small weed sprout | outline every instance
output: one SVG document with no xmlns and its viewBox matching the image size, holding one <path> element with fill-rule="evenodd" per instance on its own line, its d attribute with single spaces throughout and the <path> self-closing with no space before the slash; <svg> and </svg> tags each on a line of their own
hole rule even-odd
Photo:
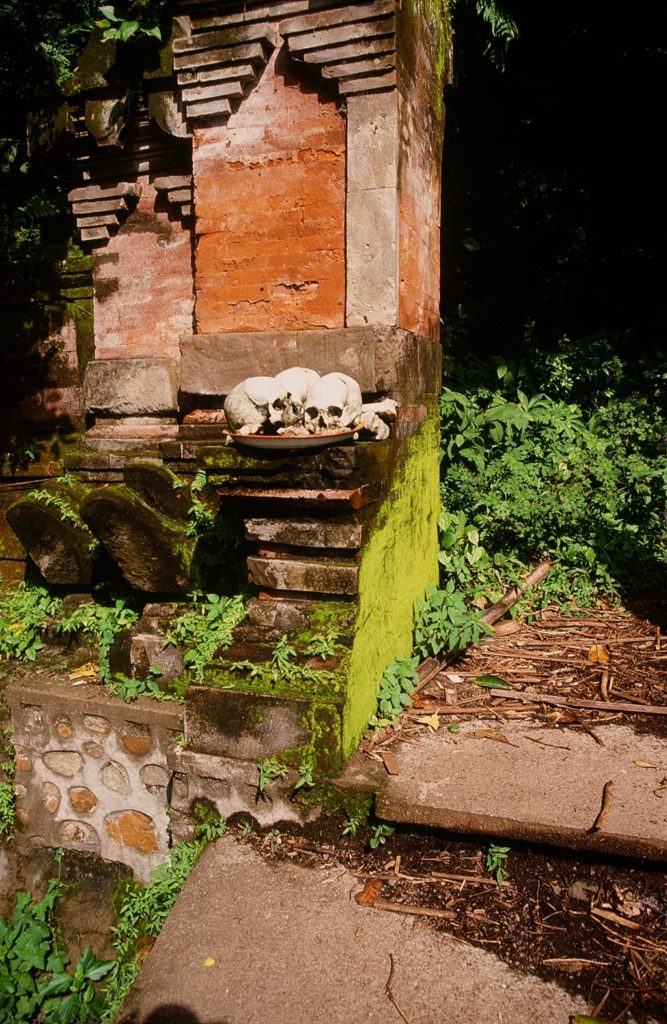
<svg viewBox="0 0 667 1024">
<path fill-rule="evenodd" d="M 393 826 L 382 824 L 378 824 L 373 827 L 372 835 L 369 840 L 369 847 L 374 850 L 385 844 L 388 837 L 390 837 L 395 831 Z"/>
<path fill-rule="evenodd" d="M 193 671 L 195 679 L 199 682 L 203 680 L 205 668 L 217 652 L 223 650 L 231 644 L 234 629 L 247 616 L 244 595 L 225 597 L 210 593 L 206 595 L 205 605 L 190 608 L 172 622 L 165 634 L 166 643 L 185 646 L 184 664 Z"/>
<path fill-rule="evenodd" d="M 195 806 L 194 810 L 195 826 L 195 839 L 209 842 L 222 837 L 225 834 L 227 825 L 226 819 L 208 804 L 199 802 Z"/>
<path fill-rule="evenodd" d="M 257 796 L 264 799 L 268 799 L 266 792 L 268 786 L 275 781 L 279 779 L 284 779 L 288 773 L 287 767 L 279 762 L 276 756 L 261 760 L 258 767 L 258 775 Z"/>
<path fill-rule="evenodd" d="M 314 772 L 313 764 L 308 763 L 302 763 L 299 767 L 299 773 L 297 781 L 294 786 L 293 792 L 296 793 L 305 788 L 309 789 L 315 787 Z"/>
<path fill-rule="evenodd" d="M 336 652 L 336 647 L 339 641 L 340 635 L 335 629 L 331 628 L 324 633 L 313 636 L 305 648 L 305 654 L 310 657 L 318 657 L 324 661 L 334 656 Z"/>
<path fill-rule="evenodd" d="M 508 846 L 501 846 L 491 843 L 486 854 L 484 863 L 486 871 L 493 875 L 499 888 L 502 886 L 507 874 L 506 867 L 506 861 L 511 848 Z"/>
<path fill-rule="evenodd" d="M 347 837 L 352 838 L 356 836 L 359 829 L 364 822 L 364 818 L 360 815 L 351 815 L 347 819 L 341 834 L 343 838 Z"/>
</svg>

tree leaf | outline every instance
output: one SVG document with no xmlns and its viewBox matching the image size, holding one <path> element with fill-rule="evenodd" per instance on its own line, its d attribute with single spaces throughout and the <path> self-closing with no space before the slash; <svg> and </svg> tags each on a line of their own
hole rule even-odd
<svg viewBox="0 0 667 1024">
<path fill-rule="evenodd" d="M 602 664 L 609 664 L 609 656 L 608 652 L 604 646 L 599 644 L 597 644 L 590 647 L 588 652 L 587 657 L 590 662 Z"/>
<path fill-rule="evenodd" d="M 425 715 L 419 716 L 413 719 L 417 723 L 426 725 L 436 731 L 440 726 L 440 723 L 438 714 L 437 712 L 430 715 Z"/>
<path fill-rule="evenodd" d="M 491 689 L 501 689 L 508 690 L 512 688 L 506 681 L 495 675 L 484 675 L 474 679 L 474 685 Z"/>
</svg>

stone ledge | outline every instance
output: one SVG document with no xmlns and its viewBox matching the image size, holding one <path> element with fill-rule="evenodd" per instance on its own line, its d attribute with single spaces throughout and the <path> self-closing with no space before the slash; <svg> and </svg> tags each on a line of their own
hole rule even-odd
<svg viewBox="0 0 667 1024">
<path fill-rule="evenodd" d="M 356 379 L 364 393 L 402 395 L 437 392 L 440 382 L 440 344 L 395 327 L 373 326 L 322 330 L 280 331 L 187 335 L 181 337 L 181 391 L 188 395 L 225 395 L 242 380 L 251 376 L 265 375 L 272 376 L 291 366 L 306 366 L 322 374 L 337 371 L 345 372 Z"/>
</svg>

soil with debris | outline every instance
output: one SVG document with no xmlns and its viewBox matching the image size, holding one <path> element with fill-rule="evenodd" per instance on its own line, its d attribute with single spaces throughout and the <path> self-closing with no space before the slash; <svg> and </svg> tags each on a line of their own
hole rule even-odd
<svg viewBox="0 0 667 1024">
<path fill-rule="evenodd" d="M 423 730 L 422 716 L 437 713 L 443 726 L 469 718 L 530 719 L 555 728 L 561 725 L 576 726 L 590 733 L 596 723 L 619 721 L 630 725 L 637 731 L 667 738 L 667 637 L 653 618 L 643 618 L 626 610 L 603 607 L 566 615 L 552 609 L 543 610 L 531 624 L 505 620 L 494 626 L 495 636 L 483 638 L 477 646 L 443 663 L 431 658 L 422 668 L 432 667 L 413 696 L 413 706 L 403 714 L 399 724 L 363 746 L 368 753 L 380 751 Z M 594 702 L 593 708 L 579 706 L 582 702 Z"/>
</svg>

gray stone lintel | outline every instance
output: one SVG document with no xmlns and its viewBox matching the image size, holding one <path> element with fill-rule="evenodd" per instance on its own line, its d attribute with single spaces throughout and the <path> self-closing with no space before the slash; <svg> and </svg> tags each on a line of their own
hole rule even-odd
<svg viewBox="0 0 667 1024">
<path fill-rule="evenodd" d="M 189 335 L 181 337 L 181 392 L 191 396 L 223 396 L 249 376 L 273 375 L 292 366 L 309 367 L 322 374 L 341 370 L 356 379 L 365 394 L 391 394 L 397 397 L 436 392 L 439 387 L 437 343 L 396 327 L 368 326 L 341 329 Z"/>
</svg>

